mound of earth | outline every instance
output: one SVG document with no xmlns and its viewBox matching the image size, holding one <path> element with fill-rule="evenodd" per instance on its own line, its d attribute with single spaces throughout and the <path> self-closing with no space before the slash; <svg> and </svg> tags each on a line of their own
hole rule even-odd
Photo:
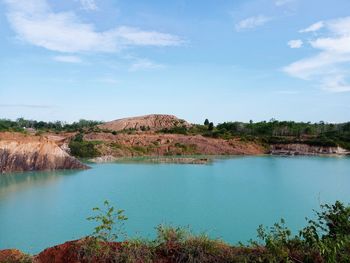
<svg viewBox="0 0 350 263">
<path fill-rule="evenodd" d="M 156 131 L 164 129 L 168 129 L 176 127 L 181 127 L 183 126 L 188 127 L 192 126 L 189 123 L 172 115 L 153 114 L 149 115 L 127 118 L 120 119 L 105 123 L 98 126 L 102 129 L 106 129 L 116 131 L 126 130 L 130 129 L 141 130 L 147 130 Z"/>
<path fill-rule="evenodd" d="M 70 155 L 47 137 L 27 135 L 18 133 L 0 133 L 0 173 L 25 171 L 44 170 L 69 169 L 84 169 L 88 167 Z"/>
<path fill-rule="evenodd" d="M 253 155 L 264 154 L 267 150 L 261 145 L 254 142 L 246 142 L 236 139 L 227 140 L 204 137 L 200 135 L 163 134 L 146 133 L 138 134 L 118 134 L 114 135 L 110 133 L 91 133 L 85 135 L 84 139 L 88 141 L 97 141 L 102 142 L 97 147 L 102 156 L 126 157 L 143 156 L 169 156 L 192 155 Z"/>
</svg>

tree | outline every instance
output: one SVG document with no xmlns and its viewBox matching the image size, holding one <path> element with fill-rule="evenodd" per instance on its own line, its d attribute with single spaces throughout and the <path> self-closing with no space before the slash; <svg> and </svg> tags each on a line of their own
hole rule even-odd
<svg viewBox="0 0 350 263">
<path fill-rule="evenodd" d="M 210 122 L 208 126 L 208 130 L 211 131 L 214 129 L 214 125 L 213 122 Z"/>
<path fill-rule="evenodd" d="M 210 125 L 209 124 L 209 120 L 207 119 L 205 119 L 204 124 L 206 126 Z"/>
</svg>

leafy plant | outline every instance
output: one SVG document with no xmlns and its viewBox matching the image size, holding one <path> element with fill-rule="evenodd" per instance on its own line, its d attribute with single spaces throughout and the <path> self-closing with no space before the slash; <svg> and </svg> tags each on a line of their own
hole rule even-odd
<svg viewBox="0 0 350 263">
<path fill-rule="evenodd" d="M 346 206 L 337 200 L 334 205 L 321 205 L 321 211 L 316 213 L 317 219 L 308 221 L 308 225 L 304 229 L 300 231 L 300 236 L 304 239 L 307 246 L 313 248 L 317 248 L 326 260 L 326 262 L 339 262 L 338 257 L 342 255 L 344 250 L 350 247 L 350 206 Z M 350 261 L 350 258 L 346 259 Z"/>
<path fill-rule="evenodd" d="M 277 260 L 277 261 L 272 260 L 271 262 L 278 262 L 281 260 L 284 262 L 289 262 L 289 252 L 288 245 L 291 239 L 291 232 L 285 225 L 284 219 L 281 219 L 279 223 L 275 223 L 273 226 L 268 229 L 260 225 L 257 231 L 258 233 L 258 238 L 263 241 L 266 248 Z"/>
<path fill-rule="evenodd" d="M 92 236 L 101 241 L 108 242 L 112 242 L 118 240 L 125 232 L 123 231 L 124 223 L 128 218 L 124 214 L 124 210 L 120 209 L 115 209 L 107 200 L 103 202 L 105 203 L 103 208 L 96 207 L 92 210 L 98 214 L 87 218 L 87 220 L 96 222 L 98 224 L 94 229 Z"/>
</svg>

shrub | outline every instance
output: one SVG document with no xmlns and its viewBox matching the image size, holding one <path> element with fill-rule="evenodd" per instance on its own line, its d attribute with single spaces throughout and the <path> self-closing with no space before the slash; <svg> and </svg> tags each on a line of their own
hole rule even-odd
<svg viewBox="0 0 350 263">
<path fill-rule="evenodd" d="M 96 207 L 92 210 L 98 214 L 87 218 L 87 220 L 96 222 L 100 225 L 96 226 L 92 235 L 97 239 L 106 242 L 112 242 L 117 240 L 120 236 L 124 234 L 123 227 L 125 222 L 128 218 L 124 214 L 124 210 L 119 209 L 117 210 L 112 206 L 111 206 L 107 200 L 104 203 L 104 208 Z"/>
<path fill-rule="evenodd" d="M 82 133 L 79 133 L 70 141 L 69 146 L 72 155 L 77 157 L 84 158 L 91 158 L 96 157 L 100 155 L 99 151 L 97 150 L 95 146 L 101 142 L 95 141 L 84 141 Z"/>
</svg>

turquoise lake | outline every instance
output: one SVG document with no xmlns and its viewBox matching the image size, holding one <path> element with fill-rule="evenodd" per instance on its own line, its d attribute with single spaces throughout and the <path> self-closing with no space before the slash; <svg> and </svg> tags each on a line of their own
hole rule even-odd
<svg viewBox="0 0 350 263">
<path fill-rule="evenodd" d="M 350 158 L 324 157 L 282 157 L 260 156 L 258 157 L 237 157 L 226 159 L 218 159 L 207 165 L 189 165 L 133 163 L 120 163 L 92 165 L 92 169 L 84 171 L 35 172 L 5 175 L 0 175 L 0 249 L 9 248 L 17 248 L 29 253 L 36 253 L 47 247 L 67 241 L 80 238 L 92 232 L 94 225 L 85 219 L 92 214 L 91 209 L 96 206 L 101 206 L 104 200 L 108 200 L 117 207 L 124 209 L 129 219 L 126 223 L 126 229 L 129 236 L 154 237 L 157 224 L 165 223 L 177 226 L 189 226 L 196 232 L 206 232 L 213 237 L 218 237 L 233 244 L 239 241 L 245 241 L 256 237 L 256 229 L 259 224 L 270 225 L 282 218 L 286 220 L 288 226 L 295 231 L 305 225 L 305 217 L 313 215 L 312 209 L 318 209 L 320 204 L 340 200 L 346 203 L 350 203 Z"/>
</svg>

